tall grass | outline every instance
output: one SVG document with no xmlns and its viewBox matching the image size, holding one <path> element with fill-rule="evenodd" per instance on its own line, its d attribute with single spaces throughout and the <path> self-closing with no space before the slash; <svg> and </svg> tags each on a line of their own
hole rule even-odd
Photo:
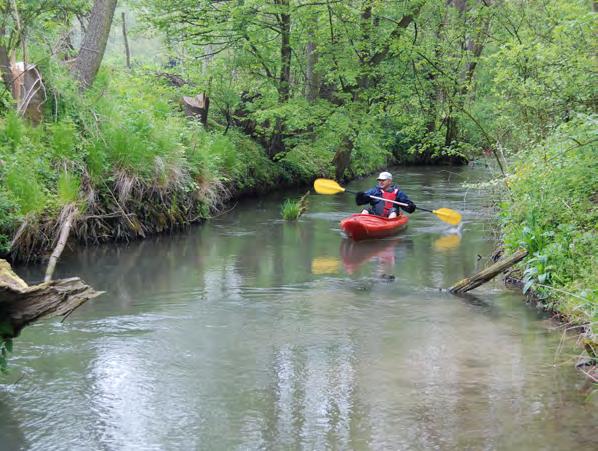
<svg viewBox="0 0 598 451">
<path fill-rule="evenodd" d="M 15 164 L 6 174 L 6 186 L 9 192 L 16 201 L 20 214 L 24 216 L 31 213 L 39 213 L 44 209 L 46 200 L 45 194 L 37 179 L 35 172 L 29 167 L 21 167 Z"/>
<path fill-rule="evenodd" d="M 57 185 L 57 195 L 60 205 L 64 205 L 75 202 L 79 199 L 79 195 L 81 188 L 81 183 L 79 178 L 71 172 L 65 170 L 60 173 Z"/>
<path fill-rule="evenodd" d="M 7 115 L 5 119 L 4 129 L 3 131 L 6 138 L 13 148 L 19 145 L 24 134 L 25 128 L 23 123 L 14 111 L 10 111 Z"/>
</svg>

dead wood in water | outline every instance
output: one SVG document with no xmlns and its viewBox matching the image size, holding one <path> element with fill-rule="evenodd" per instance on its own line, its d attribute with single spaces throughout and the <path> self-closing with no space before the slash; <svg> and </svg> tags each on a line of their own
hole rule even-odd
<svg viewBox="0 0 598 451">
<path fill-rule="evenodd" d="M 2 338 L 10 338 L 16 336 L 24 326 L 47 316 L 68 315 L 85 302 L 102 294 L 104 292 L 96 291 L 78 278 L 61 279 L 29 286 L 15 274 L 7 261 L 0 259 L 0 323 L 2 327 Z"/>
<path fill-rule="evenodd" d="M 61 213 L 59 222 L 63 223 L 62 224 L 56 246 L 50 257 L 45 276 L 44 282 L 49 282 L 52 278 L 58 259 L 62 253 L 67 242 L 72 225 L 78 214 L 78 209 L 75 204 L 66 204 Z"/>
<path fill-rule="evenodd" d="M 493 279 L 497 275 L 501 273 L 527 256 L 527 250 L 519 250 L 510 256 L 500 260 L 489 267 L 468 278 L 462 280 L 449 288 L 449 291 L 453 293 L 464 293 L 473 289 Z"/>
</svg>

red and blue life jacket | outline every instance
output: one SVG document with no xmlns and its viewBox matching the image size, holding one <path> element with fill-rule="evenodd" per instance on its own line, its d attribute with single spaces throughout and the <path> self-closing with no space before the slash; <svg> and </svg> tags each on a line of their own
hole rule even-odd
<svg viewBox="0 0 598 451">
<path fill-rule="evenodd" d="M 394 201 L 396 200 L 396 197 L 400 189 L 396 188 L 395 189 L 389 192 L 382 190 L 382 197 L 387 200 Z M 394 203 L 385 201 L 384 204 L 383 216 L 388 217 L 390 213 L 390 211 L 394 208 L 395 204 Z"/>
</svg>

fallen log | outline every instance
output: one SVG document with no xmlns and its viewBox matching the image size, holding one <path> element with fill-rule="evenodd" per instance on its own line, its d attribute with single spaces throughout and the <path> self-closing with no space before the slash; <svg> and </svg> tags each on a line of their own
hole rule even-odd
<svg viewBox="0 0 598 451">
<path fill-rule="evenodd" d="M 0 259 L 0 326 L 0 338 L 11 338 L 17 336 L 23 327 L 42 318 L 61 315 L 68 316 L 77 308 L 85 302 L 102 294 L 103 292 L 95 290 L 78 278 L 60 279 L 29 286 L 15 274 L 7 261 Z"/>
<path fill-rule="evenodd" d="M 465 293 L 493 279 L 497 275 L 501 273 L 527 256 L 527 250 L 519 250 L 507 258 L 502 259 L 485 269 L 468 278 L 465 278 L 449 288 L 449 291 L 453 293 Z"/>
</svg>

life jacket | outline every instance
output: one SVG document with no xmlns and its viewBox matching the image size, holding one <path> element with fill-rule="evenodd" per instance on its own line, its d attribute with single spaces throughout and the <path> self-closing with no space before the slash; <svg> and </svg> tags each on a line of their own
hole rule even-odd
<svg viewBox="0 0 598 451">
<path fill-rule="evenodd" d="M 396 188 L 393 191 L 389 192 L 383 190 L 382 192 L 382 196 L 383 198 L 388 200 L 395 201 L 399 190 L 400 189 Z M 394 207 L 394 203 L 384 201 L 384 205 L 383 216 L 387 218 L 390 213 L 390 210 Z"/>
</svg>

